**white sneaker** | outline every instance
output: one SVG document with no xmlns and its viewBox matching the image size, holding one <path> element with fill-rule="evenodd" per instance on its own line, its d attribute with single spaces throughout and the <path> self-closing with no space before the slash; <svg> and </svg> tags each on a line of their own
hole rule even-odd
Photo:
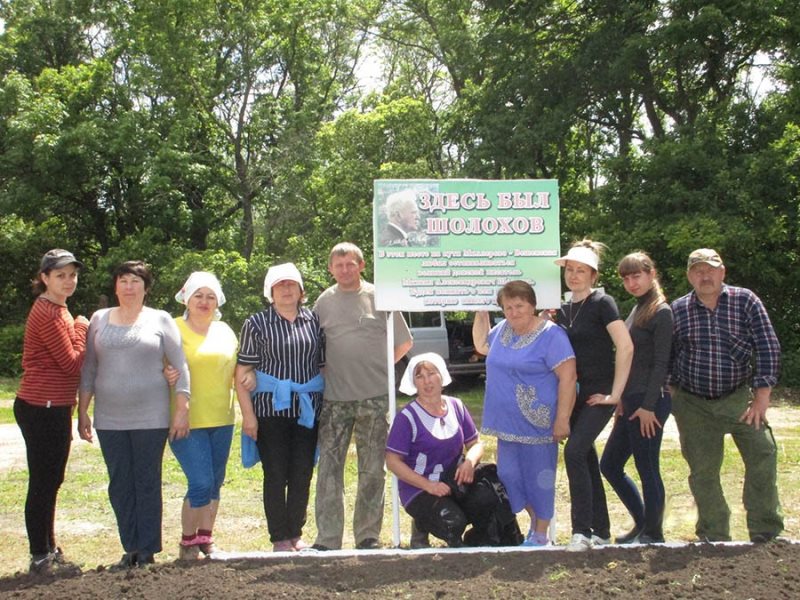
<svg viewBox="0 0 800 600">
<path fill-rule="evenodd" d="M 594 546 L 603 546 L 608 545 L 612 543 L 612 537 L 606 538 L 602 538 L 598 536 L 593 534 L 591 538 L 592 544 Z"/>
<path fill-rule="evenodd" d="M 566 551 L 571 552 L 581 552 L 589 550 L 593 547 L 593 543 L 592 539 L 580 533 L 577 533 L 572 536 L 570 543 L 566 547 Z"/>
</svg>

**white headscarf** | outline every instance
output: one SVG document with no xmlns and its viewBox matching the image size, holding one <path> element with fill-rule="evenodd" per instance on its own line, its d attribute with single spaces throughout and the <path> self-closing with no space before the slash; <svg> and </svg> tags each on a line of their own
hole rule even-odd
<svg viewBox="0 0 800 600">
<path fill-rule="evenodd" d="M 439 354 L 432 352 L 417 355 L 411 358 L 407 367 L 402 377 L 399 389 L 403 393 L 411 396 L 417 393 L 417 389 L 414 383 L 414 373 L 417 366 L 422 362 L 427 362 L 432 364 L 438 371 L 441 377 L 443 387 L 451 383 L 452 379 L 447 368 L 444 360 Z"/>
<path fill-rule="evenodd" d="M 288 280 L 297 282 L 302 293 L 304 289 L 302 277 L 296 266 L 292 263 L 283 263 L 285 264 L 274 265 L 269 268 L 265 277 L 264 288 L 263 293 L 270 303 L 272 302 L 272 287 L 278 283 Z"/>
<path fill-rule="evenodd" d="M 209 272 L 196 271 L 192 273 L 179 291 L 175 295 L 175 300 L 181 304 L 188 305 L 189 298 L 199 289 L 204 287 L 208 288 L 214 293 L 217 303 L 217 309 L 215 312 L 215 319 L 218 320 L 222 317 L 219 307 L 225 304 L 226 300 L 219 281 L 215 275 Z M 188 308 L 183 315 L 184 319 L 188 318 Z"/>
</svg>

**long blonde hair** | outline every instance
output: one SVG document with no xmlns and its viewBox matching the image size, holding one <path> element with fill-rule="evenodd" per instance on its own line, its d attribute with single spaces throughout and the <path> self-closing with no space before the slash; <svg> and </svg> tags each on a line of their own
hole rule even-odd
<svg viewBox="0 0 800 600">
<path fill-rule="evenodd" d="M 652 286 L 645 296 L 644 302 L 641 306 L 637 306 L 634 318 L 634 325 L 641 327 L 645 325 L 654 315 L 661 304 L 667 301 L 657 276 L 654 276 Z M 655 264 L 651 257 L 643 252 L 639 251 L 627 255 L 618 263 L 618 272 L 621 278 L 639 272 L 652 273 L 656 273 Z"/>
</svg>

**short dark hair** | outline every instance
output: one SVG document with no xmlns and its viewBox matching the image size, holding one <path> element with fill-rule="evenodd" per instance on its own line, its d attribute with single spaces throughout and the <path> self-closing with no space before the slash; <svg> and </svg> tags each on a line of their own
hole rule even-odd
<svg viewBox="0 0 800 600">
<path fill-rule="evenodd" d="M 144 282 L 145 288 L 145 293 L 149 292 L 152 286 L 154 279 L 149 267 L 144 261 L 137 260 L 127 261 L 117 266 L 112 273 L 112 283 L 114 288 L 119 278 L 127 274 L 131 274 L 141 278 Z"/>
<path fill-rule="evenodd" d="M 528 282 L 521 280 L 514 280 L 505 284 L 497 293 L 497 304 L 502 308 L 504 299 L 520 298 L 528 302 L 535 308 L 537 304 L 537 300 L 535 292 L 533 288 Z"/>
</svg>

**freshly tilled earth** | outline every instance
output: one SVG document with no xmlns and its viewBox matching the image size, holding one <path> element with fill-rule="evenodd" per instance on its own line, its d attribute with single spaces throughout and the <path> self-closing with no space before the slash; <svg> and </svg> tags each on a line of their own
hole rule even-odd
<svg viewBox="0 0 800 600">
<path fill-rule="evenodd" d="M 166 563 L 125 572 L 110 572 L 102 567 L 81 574 L 21 575 L 0 579 L 0 596 L 17 599 L 60 598 L 84 599 L 101 598 L 162 598 L 173 600 L 188 598 L 287 598 L 306 599 L 379 598 L 581 598 L 636 598 L 679 599 L 800 598 L 800 544 L 781 541 L 760 545 L 748 544 L 608 547 L 583 553 L 568 553 L 561 549 L 552 549 L 495 553 L 461 553 L 453 551 L 408 552 L 390 555 L 366 552 L 346 557 L 327 557 L 321 553 L 277 557 L 198 561 L 194 564 Z"/>
</svg>

